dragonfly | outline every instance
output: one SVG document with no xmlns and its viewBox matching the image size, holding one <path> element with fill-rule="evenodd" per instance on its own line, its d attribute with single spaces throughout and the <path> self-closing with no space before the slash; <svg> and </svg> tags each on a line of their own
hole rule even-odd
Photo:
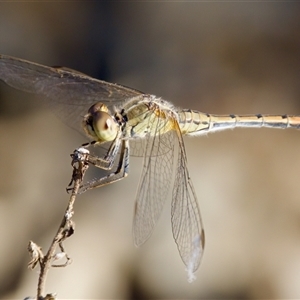
<svg viewBox="0 0 300 300">
<path fill-rule="evenodd" d="M 133 233 L 135 245 L 140 246 L 150 237 L 160 216 L 169 191 L 172 187 L 171 219 L 173 236 L 178 248 L 181 258 L 192 282 L 195 273 L 199 267 L 204 250 L 205 236 L 197 197 L 188 171 L 186 150 L 184 145 L 183 136 L 196 136 L 222 130 L 243 127 L 259 128 L 264 127 L 284 129 L 289 128 L 300 128 L 300 116 L 284 115 L 264 115 L 260 114 L 250 115 L 217 115 L 204 113 L 190 109 L 181 109 L 155 95 L 146 94 L 134 89 L 117 84 L 99 80 L 77 71 L 62 67 L 51 67 L 4 55 L 0 55 L 0 80 L 16 89 L 40 95 L 61 119 L 71 127 L 84 134 L 92 140 L 88 145 L 92 144 L 105 146 L 105 156 L 91 156 L 90 163 L 104 170 L 108 170 L 110 174 L 83 184 L 80 189 L 81 192 L 115 182 L 124 178 L 128 175 L 129 169 L 130 155 L 143 157 L 142 171 L 136 195 L 133 225 Z"/>
</svg>

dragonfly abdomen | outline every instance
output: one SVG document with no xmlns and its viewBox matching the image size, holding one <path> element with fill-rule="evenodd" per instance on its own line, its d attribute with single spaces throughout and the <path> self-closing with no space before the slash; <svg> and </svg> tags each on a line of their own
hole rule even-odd
<svg viewBox="0 0 300 300">
<path fill-rule="evenodd" d="M 278 115 L 264 115 L 260 114 L 252 115 L 216 115 L 203 113 L 196 111 L 187 109 L 178 112 L 179 119 L 179 123 L 181 130 L 183 134 L 192 135 L 198 135 L 206 133 L 211 132 L 228 129 L 232 129 L 238 127 L 246 127 L 259 128 L 264 127 L 284 129 L 289 128 L 293 128 L 300 129 L 300 116 Z"/>
</svg>

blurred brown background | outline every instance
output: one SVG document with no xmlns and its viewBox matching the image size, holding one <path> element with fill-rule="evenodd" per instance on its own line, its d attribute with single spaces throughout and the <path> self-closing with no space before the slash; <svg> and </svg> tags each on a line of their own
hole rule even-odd
<svg viewBox="0 0 300 300">
<path fill-rule="evenodd" d="M 67 268 L 50 270 L 46 292 L 57 292 L 59 298 L 88 299 L 207 298 L 300 298 L 300 190 L 299 185 L 300 153 L 300 132 L 295 130 L 238 129 L 186 140 L 189 167 L 199 200 L 206 233 L 206 250 L 195 283 L 188 284 L 186 274 L 171 233 L 169 200 L 151 239 L 137 250 L 132 243 L 131 228 L 135 193 L 141 165 L 139 159 L 132 159 L 130 176 L 119 183 L 86 193 L 77 199 L 75 210 L 76 234 L 64 244 L 74 263 Z M 0 3 L 0 53 L 15 56 L 47 65 L 64 65 L 104 80 L 120 83 L 164 98 L 179 106 L 211 113 L 228 114 L 268 113 L 273 114 L 300 114 L 300 4 L 291 2 L 273 3 L 224 3 L 124 2 Z M 46 109 L 37 98 L 14 90 L 1 83 L 0 90 L 0 299 L 20 299 L 36 293 L 37 271 L 27 271 L 28 255 L 26 247 L 29 240 L 33 240 L 46 250 L 60 222 L 68 199 L 65 188 L 71 177 L 70 153 L 86 140 L 79 134 L 67 127 Z"/>
</svg>

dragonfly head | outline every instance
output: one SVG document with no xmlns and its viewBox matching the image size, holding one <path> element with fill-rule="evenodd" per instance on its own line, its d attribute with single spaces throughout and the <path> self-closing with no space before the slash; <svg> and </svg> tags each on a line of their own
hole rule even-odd
<svg viewBox="0 0 300 300">
<path fill-rule="evenodd" d="M 116 137 L 119 130 L 119 125 L 116 121 L 110 114 L 107 106 L 100 102 L 98 102 L 89 108 L 88 113 L 84 116 L 83 125 L 84 130 L 87 135 L 92 138 L 98 142 L 104 142 L 113 141 Z"/>
</svg>

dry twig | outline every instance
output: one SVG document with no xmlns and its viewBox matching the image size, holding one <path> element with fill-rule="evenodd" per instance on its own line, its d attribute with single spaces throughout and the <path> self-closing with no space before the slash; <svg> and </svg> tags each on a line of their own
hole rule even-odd
<svg viewBox="0 0 300 300">
<path fill-rule="evenodd" d="M 90 153 L 84 148 L 80 148 L 71 155 L 73 171 L 72 178 L 69 186 L 74 185 L 67 190 L 72 190 L 68 204 L 61 223 L 56 234 L 55 235 L 49 248 L 46 255 L 44 255 L 40 247 L 31 241 L 29 242 L 28 249 L 31 255 L 31 260 L 27 266 L 32 269 L 39 263 L 40 267 L 40 271 L 38 280 L 37 295 L 38 300 L 44 299 L 49 299 L 49 295 L 55 300 L 54 294 L 47 294 L 44 298 L 44 293 L 47 274 L 51 266 L 52 267 L 65 267 L 72 261 L 65 251 L 62 243 L 74 233 L 74 222 L 71 220 L 74 213 L 74 204 L 85 173 L 88 168 L 87 159 Z M 53 264 L 52 262 L 63 258 L 67 259 L 64 264 Z M 56 253 L 57 246 L 58 245 L 61 251 Z"/>
</svg>

